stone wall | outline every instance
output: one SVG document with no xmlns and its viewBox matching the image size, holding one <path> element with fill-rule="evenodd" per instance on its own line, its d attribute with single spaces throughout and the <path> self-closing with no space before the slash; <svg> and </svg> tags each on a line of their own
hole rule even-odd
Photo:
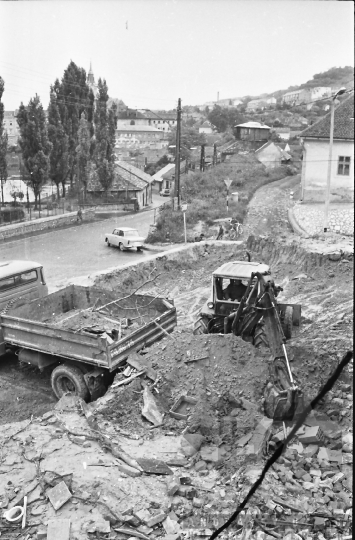
<svg viewBox="0 0 355 540">
<path fill-rule="evenodd" d="M 312 236 L 318 234 L 322 234 L 324 231 L 324 204 L 296 204 L 293 209 L 293 214 L 298 224 L 308 235 Z M 340 204 L 335 207 L 330 206 L 328 219 L 330 231 L 345 235 L 354 236 L 354 209 L 353 205 L 347 204 Z"/>
<path fill-rule="evenodd" d="M 61 215 L 43 218 L 0 227 L 0 241 L 2 240 L 40 231 L 53 229 L 77 223 L 77 212 L 71 212 Z M 95 208 L 87 209 L 82 212 L 84 222 L 93 220 L 95 216 Z"/>
</svg>

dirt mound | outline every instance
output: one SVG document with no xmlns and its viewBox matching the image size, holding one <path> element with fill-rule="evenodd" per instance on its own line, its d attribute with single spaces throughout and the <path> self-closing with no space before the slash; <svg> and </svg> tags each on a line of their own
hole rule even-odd
<svg viewBox="0 0 355 540">
<path fill-rule="evenodd" d="M 200 432 L 210 441 L 216 443 L 223 441 L 231 443 L 248 430 L 252 429 L 262 414 L 262 400 L 263 390 L 269 378 L 268 360 L 271 354 L 258 351 L 250 344 L 232 335 L 208 335 L 194 336 L 190 334 L 175 332 L 172 337 L 155 344 L 144 354 L 139 355 L 140 364 L 152 370 L 156 377 L 154 382 L 150 379 L 136 379 L 128 385 L 111 388 L 106 396 L 97 402 L 95 411 L 116 420 L 121 428 L 146 429 L 148 423 L 141 417 L 142 401 L 142 385 L 149 384 L 161 412 L 165 413 L 163 429 L 180 433 L 184 430 L 191 432 Z M 168 413 L 184 395 L 194 399 L 195 403 L 183 402 L 173 410 L 183 417 L 178 419 Z M 125 378 L 122 372 L 116 376 L 115 382 L 121 381 Z"/>
</svg>

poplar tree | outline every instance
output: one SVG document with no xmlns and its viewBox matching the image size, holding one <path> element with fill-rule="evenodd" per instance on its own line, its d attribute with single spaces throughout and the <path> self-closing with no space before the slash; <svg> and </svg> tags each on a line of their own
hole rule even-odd
<svg viewBox="0 0 355 540">
<path fill-rule="evenodd" d="M 90 151 L 90 141 L 91 141 L 89 124 L 86 118 L 85 112 L 82 112 L 79 126 L 78 135 L 78 139 L 79 143 L 76 149 L 77 165 L 77 175 L 79 182 L 83 185 L 84 189 L 84 200 L 86 200 L 87 190 L 87 186 L 89 173 Z"/>
<path fill-rule="evenodd" d="M 94 96 L 86 81 L 86 74 L 85 69 L 78 67 L 72 60 L 66 69 L 60 82 L 56 80 L 53 86 L 53 89 L 57 96 L 57 100 L 58 108 L 62 124 L 65 132 L 68 137 L 68 161 L 70 185 L 73 186 L 75 174 L 77 170 L 77 158 L 76 149 L 78 145 L 78 133 L 81 115 L 84 111 L 89 124 L 91 135 L 93 135 L 93 130 Z"/>
<path fill-rule="evenodd" d="M 103 188 L 106 195 L 114 179 L 114 166 L 115 156 L 114 152 L 115 140 L 116 114 L 117 106 L 113 105 L 109 110 L 107 104 L 109 98 L 108 93 L 108 88 L 105 80 L 98 79 L 98 94 L 94 116 L 95 138 L 95 143 L 94 156 L 98 179 Z"/>
<path fill-rule="evenodd" d="M 4 90 L 4 81 L 0 76 L 0 171 L 1 193 L 1 197 L 2 205 L 4 204 L 3 185 L 6 182 L 8 174 L 7 171 L 7 162 L 8 138 L 7 132 L 5 131 L 4 124 L 4 105 L 2 102 L 2 97 Z"/>
<path fill-rule="evenodd" d="M 19 145 L 21 149 L 24 166 L 28 173 L 25 180 L 27 184 L 33 191 L 35 198 L 35 211 L 37 208 L 38 201 L 40 204 L 40 195 L 43 185 L 49 179 L 50 161 L 49 156 L 52 148 L 52 144 L 49 140 L 47 130 L 45 114 L 39 97 L 37 95 L 30 100 L 26 108 L 22 102 L 17 115 L 17 120 L 20 130 Z"/>
<path fill-rule="evenodd" d="M 50 155 L 50 177 L 55 184 L 57 189 L 57 198 L 60 199 L 60 185 L 62 185 L 62 193 L 65 197 L 65 185 L 70 172 L 69 161 L 69 151 L 68 136 L 66 133 L 60 116 L 57 99 L 57 95 L 52 86 L 51 88 L 50 101 L 48 109 L 48 136 L 49 140 L 52 144 L 52 149 Z"/>
</svg>

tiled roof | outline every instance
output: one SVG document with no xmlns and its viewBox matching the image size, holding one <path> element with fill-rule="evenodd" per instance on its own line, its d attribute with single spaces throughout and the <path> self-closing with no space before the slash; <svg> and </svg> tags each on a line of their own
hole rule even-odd
<svg viewBox="0 0 355 540">
<path fill-rule="evenodd" d="M 123 161 L 115 162 L 115 175 L 114 180 L 109 190 L 110 191 L 123 191 L 127 189 L 130 190 L 143 190 L 153 181 L 152 177 L 138 168 L 133 166 L 128 163 Z M 88 191 L 104 191 L 103 187 L 98 181 L 94 183 L 91 179 L 88 184 Z"/>
<path fill-rule="evenodd" d="M 132 109 L 127 109 L 129 110 L 119 112 L 117 118 L 120 119 L 133 119 L 131 120 L 138 119 L 146 119 L 146 116 L 140 112 Z"/>
<path fill-rule="evenodd" d="M 354 140 L 354 96 L 352 95 L 345 100 L 335 109 L 334 120 L 334 139 L 349 139 Z M 300 136 L 303 138 L 315 138 L 330 139 L 330 113 L 329 113 L 314 124 L 301 132 Z"/>
<path fill-rule="evenodd" d="M 137 185 L 140 184 L 142 189 L 145 188 L 147 183 L 150 184 L 153 182 L 152 176 L 151 176 L 140 169 L 130 164 L 125 161 L 117 161 L 116 164 L 116 170 L 122 177 L 128 181 L 133 182 L 137 182 Z"/>
</svg>

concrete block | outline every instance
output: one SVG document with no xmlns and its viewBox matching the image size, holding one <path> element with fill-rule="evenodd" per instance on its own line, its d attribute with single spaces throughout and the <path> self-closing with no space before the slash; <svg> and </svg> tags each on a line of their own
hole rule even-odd
<svg viewBox="0 0 355 540">
<path fill-rule="evenodd" d="M 155 426 L 161 425 L 163 421 L 163 417 L 158 408 L 156 402 L 152 393 L 147 386 L 145 387 L 143 393 L 143 403 L 144 403 L 142 411 L 142 415 L 150 422 Z"/>
<path fill-rule="evenodd" d="M 205 440 L 205 437 L 204 439 L 203 435 L 197 433 L 195 434 L 186 433 L 185 435 L 184 433 L 184 438 L 188 441 L 191 446 L 192 446 L 197 450 L 199 450 Z"/>
<path fill-rule="evenodd" d="M 165 520 L 166 516 L 167 515 L 163 512 L 159 513 L 159 514 L 152 516 L 151 517 L 146 523 L 148 527 L 153 527 L 159 523 L 160 523 Z"/>
<path fill-rule="evenodd" d="M 57 510 L 63 506 L 72 496 L 67 486 L 63 480 L 54 487 L 46 491 L 46 493 L 51 503 L 55 510 Z"/>
<path fill-rule="evenodd" d="M 324 440 L 324 435 L 320 427 L 318 426 L 312 426 L 307 428 L 303 434 L 298 437 L 300 442 L 304 444 L 321 444 Z"/>
<path fill-rule="evenodd" d="M 181 527 L 177 521 L 172 519 L 168 516 L 167 516 L 165 520 L 162 523 L 164 529 L 167 534 L 179 534 L 181 531 Z"/>
<path fill-rule="evenodd" d="M 201 460 L 197 462 L 196 461 L 194 468 L 197 472 L 204 470 L 206 470 L 207 467 L 206 462 L 205 462 Z"/>
<path fill-rule="evenodd" d="M 69 540 L 70 534 L 70 525 L 71 523 L 69 519 L 53 519 L 48 521 L 47 530 L 47 540 Z"/>
<path fill-rule="evenodd" d="M 47 531 L 45 529 L 41 529 L 36 532 L 36 540 L 46 540 L 47 538 Z"/>
<path fill-rule="evenodd" d="M 151 517 L 151 516 L 150 512 L 146 509 L 143 509 L 133 512 L 134 516 L 135 516 L 143 523 L 147 523 L 147 522 Z"/>
</svg>

